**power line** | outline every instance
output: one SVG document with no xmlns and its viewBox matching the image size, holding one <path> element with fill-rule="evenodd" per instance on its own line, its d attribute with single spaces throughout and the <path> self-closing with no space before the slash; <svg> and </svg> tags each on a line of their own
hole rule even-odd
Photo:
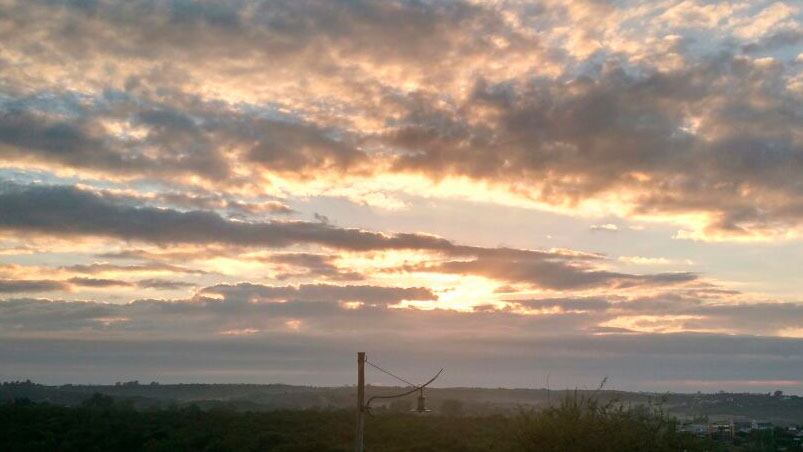
<svg viewBox="0 0 803 452">
<path fill-rule="evenodd" d="M 358 404 L 357 417 L 357 426 L 355 438 L 355 452 L 364 452 L 364 433 L 365 415 L 370 412 L 370 406 L 372 401 L 376 399 L 393 399 L 406 396 L 415 392 L 419 393 L 417 410 L 413 410 L 419 413 L 428 412 L 425 405 L 424 388 L 428 386 L 442 374 L 444 369 L 442 369 L 433 377 L 423 384 L 417 385 L 367 360 L 365 352 L 357 352 L 357 400 Z M 378 370 L 410 386 L 403 392 L 398 394 L 384 395 L 376 395 L 371 397 L 365 402 L 365 363 Z"/>
<path fill-rule="evenodd" d="M 365 362 L 376 369 L 393 377 L 400 381 L 401 381 L 413 387 L 419 386 L 413 383 L 412 383 L 407 380 L 396 375 L 371 362 L 366 359 Z"/>
</svg>

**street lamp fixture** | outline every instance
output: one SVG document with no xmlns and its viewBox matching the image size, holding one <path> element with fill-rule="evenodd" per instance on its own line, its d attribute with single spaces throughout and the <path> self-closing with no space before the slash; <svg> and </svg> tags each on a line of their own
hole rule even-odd
<svg viewBox="0 0 803 452">
<path fill-rule="evenodd" d="M 355 452 L 364 452 L 364 419 L 365 413 L 370 413 L 370 406 L 373 401 L 379 399 L 391 399 L 403 397 L 418 392 L 417 406 L 412 412 L 424 414 L 432 411 L 426 408 L 424 392 L 424 388 L 436 380 L 443 372 L 443 368 L 433 377 L 425 383 L 418 385 L 412 383 L 372 363 L 368 362 L 364 352 L 358 352 L 358 383 L 357 387 L 358 407 L 357 429 L 355 447 Z M 398 394 L 386 395 L 372 396 L 365 403 L 365 378 L 364 371 L 366 363 L 379 370 L 411 386 L 410 390 Z"/>
</svg>

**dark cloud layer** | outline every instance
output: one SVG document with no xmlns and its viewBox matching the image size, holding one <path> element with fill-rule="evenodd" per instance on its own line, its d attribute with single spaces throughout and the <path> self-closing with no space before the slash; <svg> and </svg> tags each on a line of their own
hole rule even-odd
<svg viewBox="0 0 803 452">
<path fill-rule="evenodd" d="M 120 280 L 109 279 L 93 278 L 76 277 L 68 280 L 70 283 L 78 286 L 94 288 L 119 287 L 128 287 L 132 285 L 131 283 Z"/>
<path fill-rule="evenodd" d="M 666 285 L 689 282 L 697 279 L 697 275 L 690 273 L 667 273 L 647 275 L 637 275 L 608 271 L 596 270 L 586 265 L 569 264 L 563 259 L 548 259 L 525 256 L 521 257 L 497 256 L 488 257 L 481 254 L 477 259 L 469 261 L 452 261 L 429 266 L 423 266 L 419 269 L 446 273 L 469 274 L 481 275 L 497 280 L 512 282 L 526 282 L 538 287 L 557 290 L 579 289 L 606 286 L 617 288 L 624 288 L 637 286 Z"/>
<path fill-rule="evenodd" d="M 315 243 L 331 247 L 355 250 L 388 249 L 422 249 L 447 250 L 455 247 L 444 239 L 418 234 L 398 234 L 390 236 L 353 229 L 342 229 L 320 223 L 300 222 L 281 222 L 251 223 L 227 220 L 214 213 L 206 211 L 191 211 L 187 212 L 117 203 L 92 193 L 64 186 L 37 186 L 21 187 L 9 186 L 0 195 L 0 228 L 46 233 L 107 236 L 128 240 L 141 240 L 156 243 L 225 243 L 248 246 L 284 247 L 297 243 Z"/>
<path fill-rule="evenodd" d="M 69 286 L 64 283 L 59 281 L 41 280 L 0 280 L 0 293 L 4 294 L 25 293 L 48 292 L 59 291 L 66 290 Z"/>
<path fill-rule="evenodd" d="M 231 170 L 232 161 L 227 159 L 224 151 L 229 147 L 241 146 L 250 148 L 244 157 L 248 165 L 257 165 L 274 172 L 300 174 L 311 171 L 345 171 L 365 161 L 366 156 L 349 144 L 327 137 L 327 131 L 314 125 L 295 122 L 270 120 L 209 106 L 183 105 L 168 106 L 156 104 L 152 109 L 143 111 L 139 103 L 148 102 L 145 98 L 138 102 L 124 98 L 110 100 L 117 105 L 111 112 L 101 107 L 80 109 L 69 118 L 54 117 L 50 111 L 36 111 L 33 106 L 26 108 L 25 102 L 4 111 L 0 105 L 0 145 L 5 151 L 5 158 L 23 162 L 41 162 L 82 169 L 115 177 L 172 180 L 194 176 L 221 184 L 242 184 Z M 110 120 L 117 120 L 148 129 L 146 136 L 121 138 L 107 133 L 101 123 Z M 184 197 L 183 202 L 203 203 L 205 199 Z M 233 203 L 230 207 L 246 211 L 252 206 Z M 276 211 L 290 210 L 276 205 Z"/>
<path fill-rule="evenodd" d="M 681 381 L 698 379 L 702 368 L 714 388 L 742 391 L 772 391 L 778 388 L 776 381 L 801 374 L 801 340 L 704 335 L 662 335 L 544 338 L 518 343 L 511 341 L 494 344 L 492 353 L 482 340 L 469 338 L 465 341 L 406 341 L 395 334 L 358 339 L 345 337 L 323 339 L 284 335 L 265 338 L 232 338 L 210 341 L 153 340 L 7 339 L 0 340 L 0 358 L 4 363 L 2 374 L 3 379 L 29 378 L 50 383 L 101 382 L 108 383 L 131 380 L 184 383 L 189 382 L 281 382 L 295 384 L 302 382 L 315 385 L 353 384 L 354 375 L 352 350 L 363 350 L 381 362 L 402 369 L 413 378 L 424 378 L 440 366 L 448 369 L 438 384 L 445 386 L 544 387 L 546 374 L 551 374 L 551 388 L 595 388 L 606 375 L 611 388 L 627 390 L 642 389 L 662 392 L 677 387 Z M 368 374 L 372 383 L 394 384 L 377 374 Z M 800 385 L 782 388 L 787 393 L 800 393 Z M 286 356 L 296 357 L 289 364 Z M 753 380 L 752 386 L 743 380 Z"/>
<path fill-rule="evenodd" d="M 209 244 L 218 243 L 243 246 L 279 248 L 299 244 L 315 244 L 330 248 L 357 251 L 394 250 L 405 249 L 430 251 L 464 259 L 474 259 L 407 267 L 406 270 L 474 274 L 507 281 L 522 282 L 549 289 L 579 289 L 602 286 L 625 288 L 629 287 L 674 284 L 692 281 L 698 277 L 690 273 L 675 273 L 648 275 L 634 275 L 593 269 L 593 263 L 601 257 L 587 254 L 569 254 L 507 248 L 486 248 L 458 245 L 442 238 L 422 234 L 400 233 L 390 235 L 356 229 L 343 229 L 323 223 L 299 222 L 245 222 L 229 220 L 209 211 L 181 211 L 134 205 L 105 196 L 64 186 L 9 186 L 0 192 L 0 229 L 61 235 L 103 236 L 162 244 Z M 328 273 L 329 277 L 347 279 L 358 276 L 347 270 L 339 270 L 311 255 L 287 254 L 274 259 L 315 267 L 312 271 Z M 121 268 L 110 264 L 70 266 L 73 271 L 91 272 L 107 268 Z M 155 269 L 164 268 L 172 271 L 172 266 L 156 265 Z M 141 269 L 142 265 L 129 268 Z"/>
<path fill-rule="evenodd" d="M 115 272 L 132 273 L 162 271 L 176 273 L 193 274 L 200 275 L 209 273 L 203 270 L 190 268 L 159 262 L 147 262 L 149 263 L 126 265 L 121 265 L 106 263 L 76 264 L 63 267 L 63 269 L 76 273 L 89 274 L 96 274 L 106 272 Z"/>
<path fill-rule="evenodd" d="M 269 262 L 287 265 L 301 270 L 278 274 L 277 279 L 285 279 L 293 277 L 320 277 L 331 280 L 360 280 L 366 277 L 359 273 L 339 268 L 335 263 L 336 256 L 306 253 L 286 253 L 284 254 L 274 254 L 268 260 Z"/>
<path fill-rule="evenodd" d="M 166 279 L 151 278 L 149 279 L 144 279 L 137 282 L 137 285 L 142 288 L 146 288 L 164 290 L 175 290 L 195 287 L 197 284 L 181 281 L 168 280 Z"/>
<path fill-rule="evenodd" d="M 78 288 L 99 289 L 130 288 L 136 287 L 146 289 L 173 290 L 195 287 L 196 284 L 186 282 L 152 278 L 132 282 L 123 280 L 113 279 L 78 277 L 74 277 L 64 280 L 37 280 L 15 279 L 0 279 L 0 294 L 32 293 L 70 291 Z"/>
<path fill-rule="evenodd" d="M 296 372 L 309 373 L 295 379 L 314 384 L 349 383 L 353 377 L 351 365 L 339 364 L 353 361 L 352 350 L 365 350 L 387 362 L 396 362 L 410 373 L 427 372 L 432 363 L 446 367 L 452 377 L 444 385 L 540 386 L 547 372 L 567 386 L 596 386 L 601 378 L 609 375 L 614 386 L 659 389 L 677 387 L 674 380 L 717 379 L 721 387 L 733 387 L 740 380 L 767 380 L 767 386 L 800 374 L 803 369 L 803 344 L 802 340 L 739 335 L 685 334 L 588 334 L 580 329 L 609 316 L 598 308 L 607 304 L 604 300 L 548 300 L 527 302 L 533 307 L 566 306 L 576 310 L 593 310 L 594 314 L 581 313 L 528 316 L 505 312 L 468 313 L 377 308 L 343 309 L 335 301 L 354 289 L 319 286 L 312 290 L 301 287 L 257 287 L 277 301 L 248 302 L 242 285 L 226 287 L 233 290 L 222 300 L 140 301 L 124 305 L 21 299 L 0 302 L 0 353 L 5 377 L 31 371 L 49 381 L 102 379 L 110 375 L 149 376 L 143 380 L 168 378 L 187 379 L 193 374 L 219 381 L 225 374 L 236 380 L 251 377 L 273 382 Z M 791 312 L 785 306 L 758 305 L 745 307 L 739 318 L 765 316 L 774 327 L 800 324 L 800 311 L 783 321 Z M 721 309 L 728 314 L 711 322 L 732 322 L 734 312 L 725 307 L 710 307 L 709 315 Z M 92 362 L 91 375 L 73 364 Z M 293 299 L 305 291 L 310 299 Z M 367 290 L 365 301 L 377 298 Z M 299 357 L 288 363 L 286 356 Z M 158 331 L 171 333 L 153 336 Z"/>
</svg>

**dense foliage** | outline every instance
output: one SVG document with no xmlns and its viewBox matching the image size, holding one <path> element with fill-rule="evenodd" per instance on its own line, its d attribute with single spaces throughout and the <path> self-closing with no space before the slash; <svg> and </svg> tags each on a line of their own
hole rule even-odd
<svg viewBox="0 0 803 452">
<path fill-rule="evenodd" d="M 137 410 L 129 403 L 97 393 L 79 406 L 67 407 L 21 400 L 0 404 L 0 450 L 23 451 L 343 451 L 352 450 L 355 416 L 351 410 L 290 410 L 242 412 L 218 408 L 203 410 L 194 405 L 179 407 Z M 628 409 L 612 403 L 601 404 L 592 399 L 573 397 L 556 406 L 540 411 L 523 411 L 517 416 L 488 415 L 482 416 L 461 415 L 458 405 L 448 408 L 455 414 L 423 416 L 388 410 L 368 418 L 366 425 L 366 450 L 371 451 L 596 451 L 636 451 L 717 450 L 712 443 L 678 432 L 672 419 L 653 409 Z"/>
<path fill-rule="evenodd" d="M 516 430 L 519 446 L 524 450 L 551 452 L 574 451 L 616 452 L 621 451 L 648 451 L 653 452 L 695 450 L 709 450 L 716 446 L 688 434 L 679 432 L 674 418 L 668 418 L 658 406 L 639 406 L 632 408 L 613 402 L 602 403 L 594 398 L 575 395 L 562 400 L 559 405 L 539 411 L 522 412 L 517 419 L 518 426 Z"/>
</svg>

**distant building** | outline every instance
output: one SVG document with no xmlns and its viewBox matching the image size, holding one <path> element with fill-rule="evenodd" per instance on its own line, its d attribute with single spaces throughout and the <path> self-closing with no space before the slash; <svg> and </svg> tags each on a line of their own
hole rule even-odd
<svg viewBox="0 0 803 452">
<path fill-rule="evenodd" d="M 707 434 L 714 439 L 721 440 L 733 439 L 734 433 L 732 422 L 722 423 L 712 423 L 708 425 Z"/>
<path fill-rule="evenodd" d="M 752 429 L 755 430 L 771 430 L 773 429 L 773 425 L 771 422 L 767 421 L 761 421 L 753 420 L 752 423 Z"/>
<path fill-rule="evenodd" d="M 734 434 L 743 433 L 750 433 L 753 429 L 753 421 L 747 420 L 732 420 L 731 423 Z"/>
<path fill-rule="evenodd" d="M 685 423 L 680 426 L 680 431 L 694 434 L 694 435 L 702 437 L 707 436 L 709 431 L 707 424 L 697 423 Z"/>
<path fill-rule="evenodd" d="M 694 423 L 688 421 L 680 425 L 679 430 L 685 432 L 693 434 L 699 437 L 708 437 L 720 441 L 728 441 L 733 439 L 736 435 L 743 434 L 748 434 L 753 431 L 769 431 L 773 430 L 774 426 L 771 422 L 762 420 L 733 419 L 726 421 L 703 423 Z M 803 434 L 803 432 L 790 431 L 791 435 L 798 433 Z"/>
</svg>

